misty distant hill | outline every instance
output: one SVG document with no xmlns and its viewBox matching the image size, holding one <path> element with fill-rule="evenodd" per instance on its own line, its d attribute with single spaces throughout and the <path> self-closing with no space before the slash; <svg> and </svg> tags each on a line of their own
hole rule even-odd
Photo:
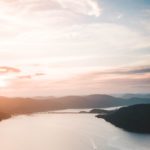
<svg viewBox="0 0 150 150">
<path fill-rule="evenodd" d="M 150 98 L 150 94 L 124 94 L 122 95 L 118 96 L 125 99 L 136 98 Z"/>
<path fill-rule="evenodd" d="M 61 103 L 56 101 L 52 99 L 46 100 L 37 100 L 29 98 L 14 98 L 0 97 L 0 111 L 3 112 L 13 114 L 19 114 L 26 113 L 24 114 L 29 113 L 40 112 L 50 110 L 55 110 L 60 109 L 62 108 Z"/>
<path fill-rule="evenodd" d="M 56 101 L 61 102 L 62 105 L 66 108 L 97 108 L 116 107 L 119 106 L 124 106 L 138 104 L 145 104 L 150 103 L 150 98 L 135 98 L 127 99 L 119 98 L 107 95 L 95 94 L 97 95 L 80 96 L 69 96 L 58 98 L 57 97 Z"/>
<path fill-rule="evenodd" d="M 107 95 L 95 94 L 96 95 L 78 96 L 68 96 L 56 98 L 57 97 L 45 97 L 47 98 L 42 97 L 38 98 L 40 97 L 28 98 L 14 98 L 0 97 L 0 112 L 4 112 L 13 114 L 28 113 L 40 112 L 52 110 L 67 109 L 87 108 L 100 108 L 111 107 L 124 106 L 138 104 L 145 104 L 150 103 L 150 98 L 135 98 L 127 99 L 119 98 Z"/>
</svg>

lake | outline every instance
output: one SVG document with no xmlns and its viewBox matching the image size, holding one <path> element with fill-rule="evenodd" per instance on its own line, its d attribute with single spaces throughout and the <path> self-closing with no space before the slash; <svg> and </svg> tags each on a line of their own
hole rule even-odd
<svg viewBox="0 0 150 150">
<path fill-rule="evenodd" d="M 122 130 L 101 119 L 96 118 L 93 114 L 53 114 L 43 113 L 41 114 L 37 114 L 26 116 L 28 115 L 23 115 L 17 116 L 7 120 L 0 122 L 0 149 L 3 150 L 150 150 L 150 135 L 138 134 L 130 133 Z"/>
</svg>

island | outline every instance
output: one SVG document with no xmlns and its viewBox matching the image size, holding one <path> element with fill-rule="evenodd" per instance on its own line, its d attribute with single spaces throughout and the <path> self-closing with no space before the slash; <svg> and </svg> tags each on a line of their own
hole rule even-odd
<svg viewBox="0 0 150 150">
<path fill-rule="evenodd" d="M 136 105 L 135 105 L 124 107 L 117 109 L 114 111 L 110 111 L 107 113 L 108 112 L 98 114 L 96 117 L 105 119 L 107 121 L 118 127 L 131 132 L 142 133 L 150 133 L 150 104 L 138 104 Z"/>
</svg>

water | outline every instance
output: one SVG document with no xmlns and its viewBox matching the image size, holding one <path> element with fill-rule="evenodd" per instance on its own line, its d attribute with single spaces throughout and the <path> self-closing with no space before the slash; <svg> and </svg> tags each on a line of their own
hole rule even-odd
<svg viewBox="0 0 150 150">
<path fill-rule="evenodd" d="M 127 132 L 115 127 L 102 119 L 95 118 L 93 114 L 48 114 L 38 114 L 27 116 L 23 115 L 19 116 L 0 122 L 0 149 L 3 150 L 150 150 L 150 135 L 139 134 L 135 134 Z"/>
</svg>

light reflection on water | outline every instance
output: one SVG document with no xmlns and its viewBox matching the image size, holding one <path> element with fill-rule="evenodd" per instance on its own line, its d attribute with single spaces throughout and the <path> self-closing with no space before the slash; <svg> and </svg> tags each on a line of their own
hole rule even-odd
<svg viewBox="0 0 150 150">
<path fill-rule="evenodd" d="M 15 117 L 1 122 L 0 125 L 0 149 L 3 150 L 149 150 L 150 146 L 150 135 L 137 134 L 129 133 L 117 128 L 101 119 L 95 118 L 93 114 L 36 114 L 34 115 L 26 116 L 24 115 Z"/>
</svg>

